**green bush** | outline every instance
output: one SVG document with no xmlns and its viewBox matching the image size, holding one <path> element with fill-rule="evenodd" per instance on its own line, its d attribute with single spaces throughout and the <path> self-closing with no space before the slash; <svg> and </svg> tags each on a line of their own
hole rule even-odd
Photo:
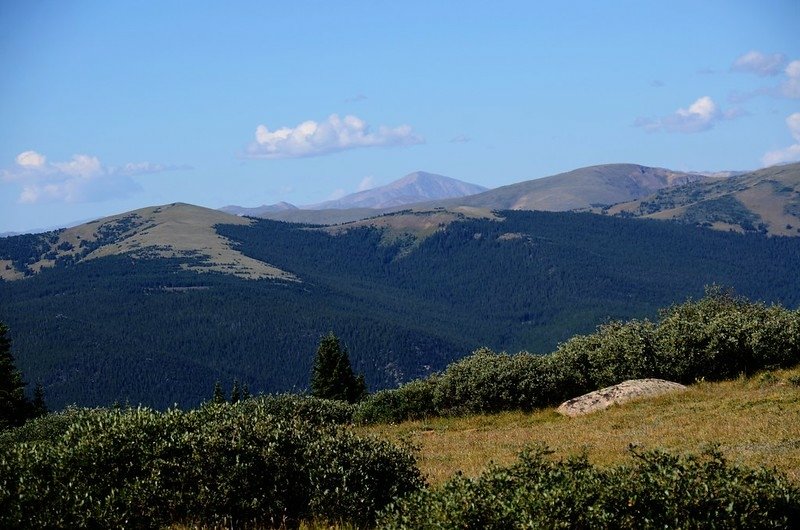
<svg viewBox="0 0 800 530">
<path fill-rule="evenodd" d="M 0 431 L 0 445 L 21 442 L 32 442 L 51 441 L 63 435 L 68 429 L 81 415 L 81 409 L 73 407 L 69 407 L 64 410 L 56 413 L 50 413 L 28 421 L 21 426 L 14 428 Z"/>
<path fill-rule="evenodd" d="M 255 408 L 261 412 L 281 418 L 293 418 L 310 422 L 316 424 L 325 424 L 329 423 L 342 425 L 352 423 L 356 407 L 343 401 L 319 398 L 307 395 L 289 394 L 280 394 L 254 397 L 241 402 L 241 407 L 247 410 Z"/>
<path fill-rule="evenodd" d="M 292 525 L 302 518 L 343 519 L 362 524 L 372 521 L 377 510 L 392 498 L 419 488 L 422 482 L 412 454 L 389 444 L 358 437 L 335 426 L 273 416 L 268 411 L 268 405 L 257 400 L 251 403 L 210 405 L 189 412 L 171 410 L 161 413 L 146 409 L 82 410 L 63 436 L 51 442 L 12 443 L 0 445 L 0 527 L 50 528 L 55 527 L 118 527 L 151 528 L 178 522 L 202 521 L 207 524 L 226 522 L 230 524 Z M 338 504 L 326 500 L 337 494 Z"/>
<path fill-rule="evenodd" d="M 705 297 L 697 301 L 690 300 L 662 311 L 658 322 L 642 321 L 612 322 L 599 326 L 594 333 L 571 338 L 550 355 L 538 356 L 523 352 L 515 355 L 497 354 L 484 348 L 450 365 L 441 373 L 427 379 L 408 383 L 397 389 L 380 392 L 369 398 L 358 409 L 355 419 L 362 422 L 389 421 L 393 422 L 436 415 L 478 413 L 517 409 L 525 410 L 556 404 L 593 390 L 631 379 L 656 377 L 689 384 L 700 378 L 711 380 L 730 378 L 768 368 L 790 366 L 800 362 L 800 312 L 751 302 L 715 287 L 707 288 Z"/>
<path fill-rule="evenodd" d="M 790 311 L 778 306 L 769 307 L 761 303 L 753 303 L 717 287 L 707 288 L 705 298 L 674 306 L 662 311 L 655 338 L 660 357 L 660 370 L 666 378 L 681 382 L 692 382 L 698 379 L 716 380 L 735 377 L 741 373 L 750 374 L 764 368 L 789 366 L 800 362 L 800 311 Z"/>
<path fill-rule="evenodd" d="M 368 396 L 358 404 L 353 420 L 358 423 L 390 423 L 402 421 L 408 419 L 420 419 L 438 414 L 434 402 L 434 393 L 439 379 L 435 374 L 427 378 L 412 381 L 396 389 L 379 391 Z"/>
<path fill-rule="evenodd" d="M 556 462 L 546 459 L 546 450 L 536 449 L 523 452 L 518 463 L 508 468 L 494 467 L 473 481 L 458 475 L 439 488 L 423 490 L 408 496 L 389 506 L 379 521 L 379 527 L 390 529 L 449 529 L 599 528 L 796 528 L 800 521 L 800 490 L 779 473 L 765 469 L 753 470 L 729 465 L 719 452 L 711 451 L 699 456 L 675 456 L 660 452 L 635 453 L 635 461 L 631 464 L 608 469 L 593 467 L 584 456 Z"/>
</svg>

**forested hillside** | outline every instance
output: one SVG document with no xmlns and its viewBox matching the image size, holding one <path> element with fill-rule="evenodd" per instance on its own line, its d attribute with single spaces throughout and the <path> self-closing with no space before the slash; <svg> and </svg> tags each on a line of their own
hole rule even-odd
<svg viewBox="0 0 800 530">
<path fill-rule="evenodd" d="M 605 319 L 654 316 L 656 309 L 701 293 L 705 284 L 725 284 L 746 297 L 797 307 L 800 302 L 800 239 L 724 233 L 678 224 L 581 214 L 513 211 L 500 213 L 505 220 L 467 219 L 453 223 L 413 247 L 399 243 L 386 245 L 379 230 L 363 227 L 334 236 L 311 227 L 260 220 L 249 226 L 219 225 L 216 230 L 240 252 L 292 274 L 301 281 L 247 280 L 224 274 L 187 271 L 174 259 L 139 259 L 123 254 L 45 270 L 23 281 L 0 282 L 0 320 L 9 324 L 18 366 L 30 382 L 42 380 L 51 409 L 73 402 L 86 405 L 128 401 L 162 407 L 173 404 L 192 405 L 209 397 L 215 380 L 246 382 L 254 393 L 306 389 L 316 343 L 327 331 L 334 331 L 348 348 L 356 372 L 363 372 L 370 389 L 389 387 L 436 370 L 484 345 L 496 350 L 546 352 L 576 333 L 588 332 Z"/>
</svg>

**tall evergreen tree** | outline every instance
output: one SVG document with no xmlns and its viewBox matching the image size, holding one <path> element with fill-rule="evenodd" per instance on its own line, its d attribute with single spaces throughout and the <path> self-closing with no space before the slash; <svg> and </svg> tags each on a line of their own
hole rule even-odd
<svg viewBox="0 0 800 530">
<path fill-rule="evenodd" d="M 312 372 L 310 385 L 312 395 L 318 397 L 346 401 L 353 403 L 363 398 L 366 393 L 366 387 L 363 376 L 356 377 L 351 366 L 347 350 L 342 348 L 339 339 L 330 331 L 326 336 L 321 338 L 317 351 Z"/>
<path fill-rule="evenodd" d="M 32 404 L 32 417 L 37 417 L 45 415 L 49 412 L 45 402 L 43 386 L 41 382 L 37 382 L 34 388 L 34 392 Z"/>
<path fill-rule="evenodd" d="M 239 402 L 241 397 L 241 392 L 240 392 L 238 380 L 234 379 L 231 393 L 230 402 L 233 404 Z"/>
<path fill-rule="evenodd" d="M 222 388 L 221 384 L 218 380 L 215 384 L 213 393 L 212 398 L 212 403 L 217 404 L 225 403 L 226 401 Z"/>
<path fill-rule="evenodd" d="M 11 350 L 11 343 L 8 334 L 8 327 L 0 322 L 0 429 L 21 425 L 30 417 L 31 405 L 24 392 L 25 383 L 23 381 L 20 371 L 16 368 Z"/>
</svg>

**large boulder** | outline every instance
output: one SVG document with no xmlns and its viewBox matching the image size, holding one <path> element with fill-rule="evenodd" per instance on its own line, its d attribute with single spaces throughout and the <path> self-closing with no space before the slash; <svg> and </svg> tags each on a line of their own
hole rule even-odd
<svg viewBox="0 0 800 530">
<path fill-rule="evenodd" d="M 619 384 L 601 389 L 569 400 L 563 403 L 557 408 L 557 412 L 568 417 L 574 417 L 587 414 L 605 409 L 615 404 L 619 405 L 635 399 L 657 396 L 666 393 L 685 390 L 685 386 L 677 383 L 664 380 L 652 379 L 638 379 L 625 381 Z"/>
</svg>

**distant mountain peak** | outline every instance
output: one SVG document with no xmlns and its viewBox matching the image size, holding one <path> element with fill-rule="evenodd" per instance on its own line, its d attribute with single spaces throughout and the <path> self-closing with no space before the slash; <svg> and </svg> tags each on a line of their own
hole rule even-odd
<svg viewBox="0 0 800 530">
<path fill-rule="evenodd" d="M 338 199 L 307 206 L 306 209 L 317 209 L 378 208 L 387 208 L 428 201 L 463 197 L 487 191 L 485 187 L 461 181 L 450 177 L 422 171 L 416 171 L 388 184 L 348 195 Z"/>
</svg>

